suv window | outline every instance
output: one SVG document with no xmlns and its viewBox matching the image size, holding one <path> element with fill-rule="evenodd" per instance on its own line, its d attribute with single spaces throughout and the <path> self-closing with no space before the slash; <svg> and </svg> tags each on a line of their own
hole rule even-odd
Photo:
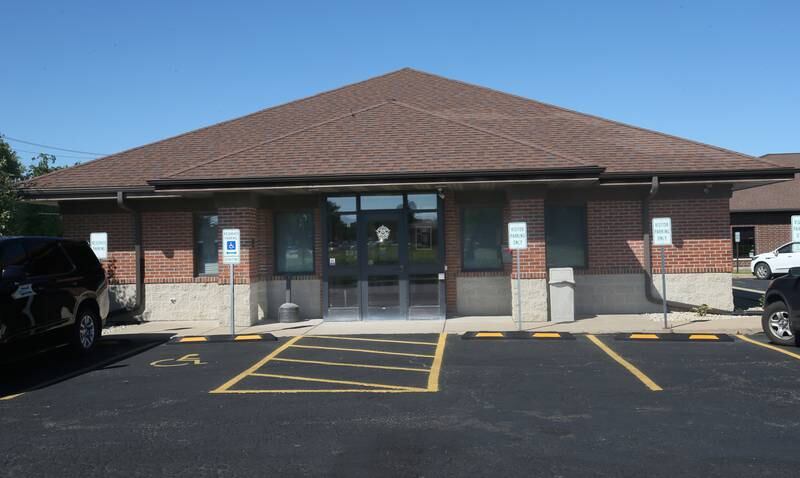
<svg viewBox="0 0 800 478">
<path fill-rule="evenodd" d="M 780 248 L 777 252 L 781 254 L 792 253 L 796 253 L 800 252 L 800 243 L 792 243 L 784 246 Z"/>
<path fill-rule="evenodd" d="M 10 265 L 23 265 L 26 259 L 25 249 L 24 249 L 21 241 L 17 240 L 7 240 L 0 243 L 0 272 Z"/>
<path fill-rule="evenodd" d="M 55 275 L 67 273 L 73 270 L 73 266 L 69 259 L 64 252 L 57 241 L 42 239 L 31 239 L 26 241 L 27 252 L 30 259 L 26 271 L 31 276 Z"/>
<path fill-rule="evenodd" d="M 95 270 L 101 267 L 99 262 L 88 243 L 75 241 L 62 242 L 62 246 L 77 268 L 85 270 Z"/>
</svg>

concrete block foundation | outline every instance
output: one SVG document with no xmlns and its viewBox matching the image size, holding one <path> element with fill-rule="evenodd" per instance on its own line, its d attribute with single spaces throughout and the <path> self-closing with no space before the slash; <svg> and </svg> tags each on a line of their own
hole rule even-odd
<svg viewBox="0 0 800 478">
<path fill-rule="evenodd" d="M 457 314 L 463 316 L 498 316 L 511 314 L 511 292 L 507 275 L 493 277 L 457 277 Z"/>
<path fill-rule="evenodd" d="M 522 310 L 523 326 L 528 323 L 544 322 L 548 320 L 548 287 L 546 279 L 521 279 L 520 284 L 522 304 Z M 514 278 L 510 279 L 512 317 L 515 323 L 519 321 L 518 315 L 517 298 L 517 282 Z"/>
</svg>

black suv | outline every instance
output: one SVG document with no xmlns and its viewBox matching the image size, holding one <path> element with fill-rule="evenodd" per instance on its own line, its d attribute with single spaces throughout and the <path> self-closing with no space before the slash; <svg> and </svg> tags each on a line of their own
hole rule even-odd
<svg viewBox="0 0 800 478">
<path fill-rule="evenodd" d="M 109 310 L 109 298 L 105 272 L 89 245 L 85 242 L 48 237 L 0 237 L 0 352 L 6 353 L 18 349 L 28 350 L 31 342 L 52 343 L 53 338 L 60 344 L 69 343 L 81 352 L 89 352 L 95 347 Z"/>
<path fill-rule="evenodd" d="M 790 269 L 788 274 L 772 281 L 765 292 L 764 303 L 764 312 L 762 318 L 762 326 L 765 333 L 772 342 L 783 345 L 800 345 L 800 339 L 797 334 L 800 330 L 800 267 L 795 267 Z"/>
</svg>

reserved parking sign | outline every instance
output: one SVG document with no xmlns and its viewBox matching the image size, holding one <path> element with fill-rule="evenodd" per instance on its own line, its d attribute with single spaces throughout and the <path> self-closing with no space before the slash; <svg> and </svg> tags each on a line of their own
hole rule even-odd
<svg viewBox="0 0 800 478">
<path fill-rule="evenodd" d="M 223 251 L 223 264 L 238 265 L 240 262 L 241 251 L 240 244 L 240 229 L 223 229 L 222 233 Z"/>
<path fill-rule="evenodd" d="M 791 217 L 792 233 L 792 242 L 800 242 L 800 215 L 795 215 Z"/>
</svg>

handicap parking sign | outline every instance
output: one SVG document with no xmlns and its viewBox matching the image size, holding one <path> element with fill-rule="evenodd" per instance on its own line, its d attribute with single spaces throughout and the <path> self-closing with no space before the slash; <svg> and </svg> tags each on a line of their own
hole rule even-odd
<svg viewBox="0 0 800 478">
<path fill-rule="evenodd" d="M 223 264 L 229 264 L 236 265 L 240 263 L 240 229 L 223 229 L 222 233 L 225 249 L 223 252 Z"/>
</svg>

